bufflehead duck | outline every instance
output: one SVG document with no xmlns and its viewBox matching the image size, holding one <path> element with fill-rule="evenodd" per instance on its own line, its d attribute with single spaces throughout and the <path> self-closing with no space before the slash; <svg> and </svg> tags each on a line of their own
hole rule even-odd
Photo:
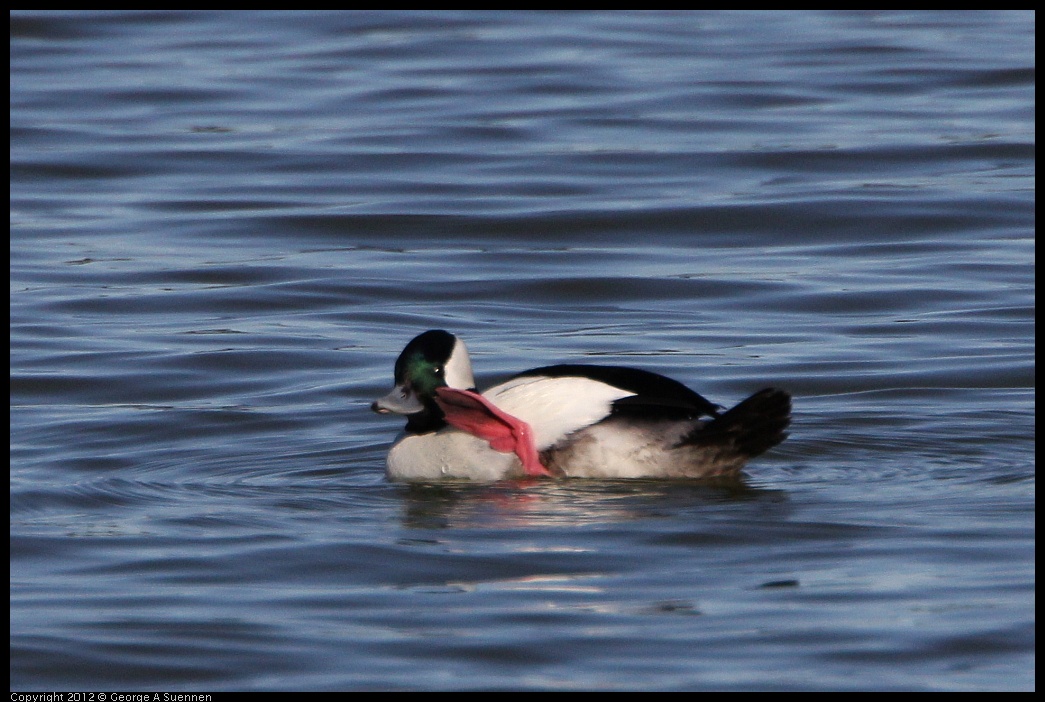
<svg viewBox="0 0 1045 702">
<path fill-rule="evenodd" d="M 526 371 L 477 394 L 467 347 L 460 339 L 444 330 L 431 330 L 418 335 L 406 346 L 395 363 L 393 392 L 371 404 L 374 412 L 406 415 L 405 433 L 392 445 L 387 458 L 387 475 L 397 481 L 431 481 L 452 478 L 488 481 L 529 476 L 607 478 L 702 478 L 736 475 L 748 461 L 784 440 L 790 420 L 791 395 L 773 387 L 761 390 L 727 411 L 676 381 L 649 371 L 623 367 L 567 364 L 542 367 Z"/>
</svg>

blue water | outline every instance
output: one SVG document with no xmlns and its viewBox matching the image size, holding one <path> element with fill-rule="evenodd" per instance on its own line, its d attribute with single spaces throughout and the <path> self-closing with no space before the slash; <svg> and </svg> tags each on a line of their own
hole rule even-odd
<svg viewBox="0 0 1045 702">
<path fill-rule="evenodd" d="M 11 14 L 11 690 L 652 689 L 1032 690 L 1034 679 L 1034 15 L 1030 12 L 165 12 L 15 11 Z M 394 358 L 413 335 L 445 327 L 468 341 L 480 386 L 521 369 L 561 361 L 629 364 L 668 374 L 726 406 L 769 384 L 794 393 L 792 437 L 749 467 L 740 484 L 581 481 L 406 487 L 384 479 L 384 454 L 401 425 L 368 409 L 390 387 Z"/>
</svg>

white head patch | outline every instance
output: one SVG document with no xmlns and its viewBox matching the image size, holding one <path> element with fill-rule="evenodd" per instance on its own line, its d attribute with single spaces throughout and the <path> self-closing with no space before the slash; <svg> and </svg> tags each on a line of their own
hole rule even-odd
<svg viewBox="0 0 1045 702">
<path fill-rule="evenodd" d="M 455 338 L 455 343 L 450 356 L 447 360 L 444 367 L 446 384 L 451 388 L 462 389 L 470 389 L 475 387 L 475 383 L 469 355 L 467 348 L 461 338 Z"/>
</svg>

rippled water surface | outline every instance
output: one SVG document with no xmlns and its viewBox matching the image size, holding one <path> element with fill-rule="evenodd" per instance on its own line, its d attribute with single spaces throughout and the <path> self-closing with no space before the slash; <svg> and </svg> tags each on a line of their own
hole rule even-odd
<svg viewBox="0 0 1045 702">
<path fill-rule="evenodd" d="M 216 13 L 15 11 L 11 17 L 11 680 L 13 690 L 450 689 L 1034 689 L 1034 15 L 1028 12 L 502 12 Z M 557 361 L 624 363 L 666 373 L 724 405 L 771 384 L 795 394 L 792 435 L 733 484 L 581 481 L 402 487 L 384 479 L 384 455 L 400 424 L 369 412 L 369 402 L 389 389 L 395 356 L 412 336 L 428 328 L 448 328 L 468 341 L 480 383 Z"/>
</svg>

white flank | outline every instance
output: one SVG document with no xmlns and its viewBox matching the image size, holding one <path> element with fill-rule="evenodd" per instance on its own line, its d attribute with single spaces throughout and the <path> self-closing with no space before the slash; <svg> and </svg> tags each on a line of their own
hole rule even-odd
<svg viewBox="0 0 1045 702">
<path fill-rule="evenodd" d="M 527 376 L 514 379 L 493 387 L 481 394 L 504 411 L 528 423 L 533 430 L 537 450 L 544 450 L 568 434 L 602 420 L 609 414 L 614 401 L 635 394 L 616 387 L 584 377 L 557 377 Z"/>
</svg>

